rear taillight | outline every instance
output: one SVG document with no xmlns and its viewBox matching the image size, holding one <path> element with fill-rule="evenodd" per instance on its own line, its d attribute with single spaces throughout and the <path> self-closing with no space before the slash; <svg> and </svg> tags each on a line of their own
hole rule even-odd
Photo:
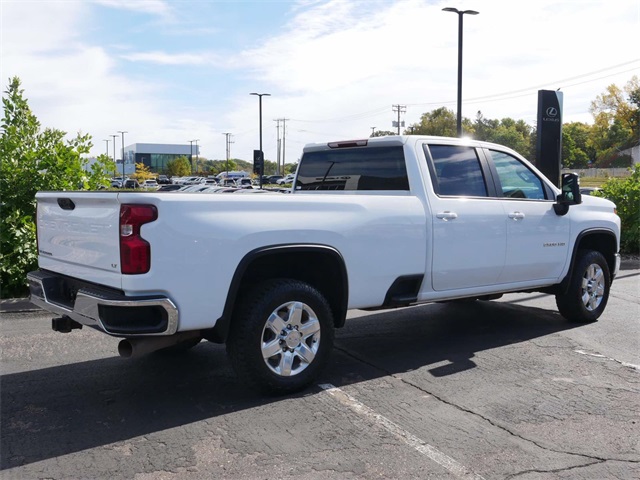
<svg viewBox="0 0 640 480">
<path fill-rule="evenodd" d="M 151 257 L 150 244 L 140 236 L 140 230 L 142 225 L 156 220 L 158 216 L 156 207 L 152 205 L 122 204 L 120 210 L 120 249 L 121 273 L 126 274 L 141 274 L 146 273 L 150 270 L 151 264 Z"/>
</svg>

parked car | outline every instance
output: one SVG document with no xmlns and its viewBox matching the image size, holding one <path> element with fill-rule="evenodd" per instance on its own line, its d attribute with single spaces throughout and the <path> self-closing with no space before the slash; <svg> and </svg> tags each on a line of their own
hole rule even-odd
<svg viewBox="0 0 640 480">
<path fill-rule="evenodd" d="M 581 187 L 580 189 L 580 193 L 583 195 L 590 195 L 594 194 L 594 193 L 602 190 L 601 188 L 597 187 Z"/>
<path fill-rule="evenodd" d="M 266 181 L 263 181 L 263 184 L 276 184 L 279 179 L 283 178 L 283 176 L 281 175 L 271 175 L 267 177 L 266 176 Z"/>
<path fill-rule="evenodd" d="M 295 178 L 295 174 L 289 174 L 284 177 L 277 180 L 276 179 L 276 184 L 280 185 L 293 183 L 293 182 Z"/>
<path fill-rule="evenodd" d="M 85 325 L 120 339 L 118 351 L 123 357 L 133 357 L 170 347 L 189 349 L 204 339 L 226 344 L 231 363 L 241 377 L 237 385 L 252 385 L 273 393 L 295 392 L 315 383 L 329 361 L 335 329 L 344 326 L 349 309 L 383 309 L 459 299 L 488 301 L 510 291 L 553 294 L 560 314 L 569 321 L 593 324 L 605 311 L 612 283 L 620 268 L 620 219 L 611 200 L 580 194 L 577 174 L 564 174 L 560 189 L 515 151 L 496 144 L 456 138 L 417 136 L 392 136 L 307 145 L 301 155 L 293 192 L 252 194 L 260 190 L 237 190 L 238 194 L 163 194 L 159 193 L 38 191 L 37 235 L 39 269 L 28 274 L 32 303 L 53 313 L 52 329 L 66 334 Z M 397 325 L 387 334 L 410 336 L 415 333 Z M 482 322 L 483 305 L 465 308 Z M 183 362 L 175 366 L 191 374 L 195 364 Z M 512 308 L 504 313 L 514 319 L 523 313 Z M 93 369 L 110 368 L 98 362 Z"/>
<path fill-rule="evenodd" d="M 168 176 L 166 175 L 159 175 L 157 181 L 158 184 L 163 185 L 171 184 L 172 183 Z"/>
<path fill-rule="evenodd" d="M 158 189 L 159 185 L 157 181 L 152 179 L 147 179 L 149 180 L 145 180 L 141 186 L 142 188 L 149 189 Z"/>
<path fill-rule="evenodd" d="M 140 185 L 137 180 L 132 179 L 128 179 L 125 183 L 124 188 L 130 188 L 128 189 L 136 188 L 140 188 Z"/>
<path fill-rule="evenodd" d="M 122 177 L 114 177 L 111 181 L 111 187 L 116 188 L 122 188 L 123 181 Z M 126 178 L 125 176 L 125 181 L 128 180 L 127 176 Z"/>
<path fill-rule="evenodd" d="M 246 177 L 245 178 L 241 178 L 236 180 L 236 186 L 237 186 L 244 189 L 252 189 L 253 187 L 253 183 L 251 179 L 252 178 Z"/>
<path fill-rule="evenodd" d="M 159 187 L 158 191 L 175 191 L 180 189 L 184 186 L 177 184 L 172 184 L 168 185 L 163 185 Z"/>
</svg>

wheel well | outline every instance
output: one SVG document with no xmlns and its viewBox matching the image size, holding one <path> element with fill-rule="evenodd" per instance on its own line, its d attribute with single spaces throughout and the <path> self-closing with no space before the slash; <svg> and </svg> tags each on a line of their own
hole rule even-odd
<svg viewBox="0 0 640 480">
<path fill-rule="evenodd" d="M 269 279 L 284 278 L 300 280 L 314 287 L 324 295 L 331 308 L 336 328 L 344 326 L 348 299 L 348 280 L 343 258 L 335 249 L 322 246 L 277 246 L 258 250 L 250 253 L 240 262 L 232 281 L 222 317 L 217 321 L 215 327 L 204 337 L 215 342 L 225 342 L 234 308 L 238 300 L 255 285 Z"/>
<path fill-rule="evenodd" d="M 559 284 L 540 290 L 546 293 L 555 294 L 564 294 L 568 290 L 578 256 L 580 250 L 591 250 L 600 252 L 605 258 L 612 276 L 609 280 L 613 280 L 613 274 L 615 267 L 617 248 L 617 241 L 614 233 L 607 230 L 583 231 L 576 240 L 573 251 L 569 270 L 563 280 Z"/>
<path fill-rule="evenodd" d="M 586 233 L 577 240 L 572 262 L 572 268 L 575 261 L 578 250 L 592 250 L 599 251 L 605 258 L 609 267 L 611 274 L 613 274 L 616 260 L 615 255 L 617 251 L 617 243 L 614 233 L 599 231 L 598 232 Z"/>
</svg>

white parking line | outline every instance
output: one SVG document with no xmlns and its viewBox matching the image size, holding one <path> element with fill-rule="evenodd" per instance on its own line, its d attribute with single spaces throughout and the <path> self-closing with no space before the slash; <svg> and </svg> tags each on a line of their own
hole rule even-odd
<svg viewBox="0 0 640 480">
<path fill-rule="evenodd" d="M 320 384 L 319 386 L 342 404 L 359 414 L 371 420 L 419 452 L 440 465 L 456 476 L 463 479 L 484 480 L 482 476 L 476 474 L 450 457 L 404 429 L 392 421 L 363 404 L 347 393 L 331 384 Z"/>
<path fill-rule="evenodd" d="M 640 371 L 640 365 L 637 365 L 621 361 L 614 358 L 609 357 L 596 353 L 592 353 L 581 350 L 574 350 L 574 352 L 582 355 L 605 359 L 608 360 L 613 361 L 622 365 L 623 366 L 634 369 Z"/>
</svg>

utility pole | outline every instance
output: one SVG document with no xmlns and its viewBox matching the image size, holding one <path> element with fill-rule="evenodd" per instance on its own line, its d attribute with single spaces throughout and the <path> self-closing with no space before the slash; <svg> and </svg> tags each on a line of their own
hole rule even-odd
<svg viewBox="0 0 640 480">
<path fill-rule="evenodd" d="M 282 139 L 282 148 L 281 146 L 282 154 L 282 170 L 281 174 L 284 175 L 284 170 L 286 150 L 286 121 L 290 119 L 288 119 L 284 118 L 280 120 L 283 122 Z"/>
<path fill-rule="evenodd" d="M 116 139 L 117 135 L 113 134 L 111 135 L 110 135 L 113 139 L 113 151 L 114 171 L 114 178 L 116 177 L 117 173 L 116 151 Z M 124 182 L 124 177 L 123 179 L 123 184 Z"/>
<path fill-rule="evenodd" d="M 281 149 L 280 128 L 280 123 L 281 119 L 275 119 L 273 120 L 277 122 L 277 171 L 276 173 L 280 174 L 280 169 Z"/>
<path fill-rule="evenodd" d="M 373 137 L 374 136 L 376 127 L 370 127 L 372 130 L 371 137 Z"/>
<path fill-rule="evenodd" d="M 406 105 L 402 105 L 396 104 L 398 105 L 392 105 L 392 110 L 393 112 L 397 112 L 397 134 L 400 135 L 400 130 L 401 124 L 400 117 L 401 113 L 405 113 L 406 111 Z"/>
<path fill-rule="evenodd" d="M 193 159 L 193 142 L 197 142 L 199 140 L 189 140 L 190 144 L 190 156 L 191 172 L 193 176 L 195 173 L 195 171 Z"/>
<path fill-rule="evenodd" d="M 122 140 L 122 161 L 123 165 L 122 169 L 123 185 L 124 188 L 125 170 L 125 154 L 124 135 L 126 133 L 128 133 L 128 131 L 119 131 L 117 132 L 121 134 Z"/>
<path fill-rule="evenodd" d="M 226 169 L 227 177 L 228 179 L 229 169 L 230 149 L 230 144 L 233 143 L 231 140 L 232 133 L 223 133 L 224 136 L 225 134 L 226 140 Z"/>
</svg>

